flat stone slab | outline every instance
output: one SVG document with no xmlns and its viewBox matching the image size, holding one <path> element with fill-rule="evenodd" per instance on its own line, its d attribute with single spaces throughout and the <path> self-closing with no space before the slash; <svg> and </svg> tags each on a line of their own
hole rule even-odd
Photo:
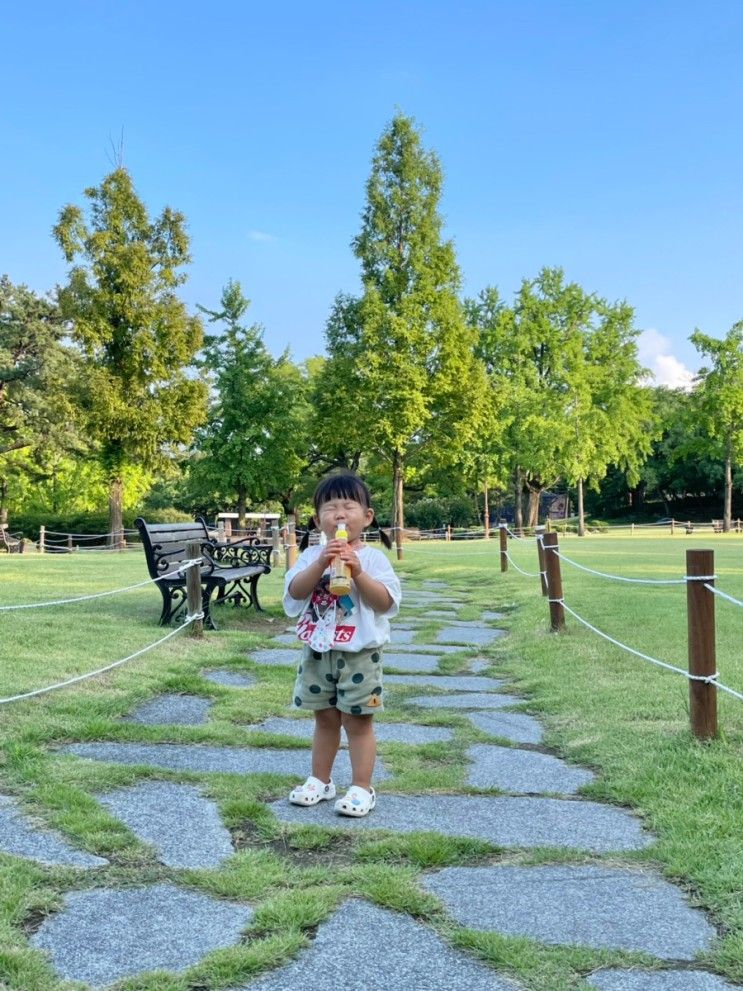
<svg viewBox="0 0 743 991">
<path fill-rule="evenodd" d="M 225 686 L 245 688 L 251 687 L 257 683 L 257 679 L 254 675 L 237 673 L 227 670 L 218 670 L 209 672 L 202 675 L 208 681 Z"/>
<path fill-rule="evenodd" d="M 406 629 L 400 626 L 396 626 L 392 628 L 390 635 L 390 642 L 393 644 L 411 644 L 417 634 L 415 629 Z"/>
<path fill-rule="evenodd" d="M 41 862 L 45 864 L 74 866 L 86 868 L 107 865 L 107 860 L 78 850 L 67 843 L 62 837 L 48 829 L 37 825 L 27 816 L 18 809 L 15 799 L 10 796 L 0 795 L 0 852 Z"/>
<path fill-rule="evenodd" d="M 299 656 L 296 650 L 288 649 L 261 649 L 249 652 L 248 659 L 260 664 L 274 666 L 296 667 Z"/>
<path fill-rule="evenodd" d="M 406 704 L 411 704 L 425 708 L 448 709 L 499 709 L 523 703 L 523 698 L 506 694 L 463 693 L 449 696 L 421 696 L 406 700 Z"/>
<path fill-rule="evenodd" d="M 449 654 L 467 652 L 471 647 L 465 646 L 441 645 L 437 643 L 431 644 L 410 643 L 405 645 L 405 650 L 412 652 L 429 652 L 434 653 L 438 656 Z"/>
<path fill-rule="evenodd" d="M 403 672 L 431 672 L 438 669 L 439 655 L 401 653 L 393 651 L 385 651 L 383 655 L 383 663 L 385 670 L 390 668 Z"/>
<path fill-rule="evenodd" d="M 108 743 L 102 742 L 63 745 L 58 751 L 83 758 L 118 764 L 155 766 L 177 771 L 190 771 L 200 773 L 219 773 L 242 774 L 272 773 L 305 778 L 309 772 L 308 754 L 305 750 L 297 749 L 242 748 L 194 745 Z M 346 754 L 340 753 L 334 769 L 335 778 L 343 782 L 351 780 L 350 763 Z M 379 780 L 388 779 L 390 775 L 377 760 L 375 778 Z"/>
<path fill-rule="evenodd" d="M 506 631 L 487 627 L 479 627 L 470 625 L 466 628 L 448 626 L 438 632 L 436 636 L 436 644 L 451 643 L 482 646 L 487 645 L 506 635 Z"/>
<path fill-rule="evenodd" d="M 384 679 L 385 684 L 397 684 L 437 688 L 448 691 L 462 691 L 466 692 L 489 691 L 497 691 L 505 685 L 505 681 L 488 677 L 483 677 L 462 675 L 456 676 L 434 675 L 401 675 L 385 674 Z"/>
<path fill-rule="evenodd" d="M 478 728 L 491 735 L 505 738 L 518 743 L 539 744 L 543 738 L 543 728 L 537 719 L 526 714 L 503 712 L 473 712 L 467 714 L 471 722 Z"/>
<path fill-rule="evenodd" d="M 222 823 L 216 804 L 203 796 L 195 786 L 169 782 L 147 781 L 137 785 L 96 796 L 97 800 L 133 831 L 139 839 L 154 846 L 158 852 L 158 859 L 167 866 L 183 868 L 205 868 L 217 866 L 234 853 L 230 835 Z"/>
<path fill-rule="evenodd" d="M 450 610 L 431 610 L 426 613 L 426 617 L 437 618 L 450 619 L 454 619 L 457 615 L 456 611 Z"/>
<path fill-rule="evenodd" d="M 588 986 L 603 991 L 735 991 L 740 989 L 740 985 L 733 985 L 719 977 L 705 972 L 672 970 L 666 971 L 648 971 L 613 969 L 606 969 L 584 978 Z"/>
<path fill-rule="evenodd" d="M 432 930 L 406 915 L 381 908 L 360 900 L 353 899 L 345 902 L 337 912 L 319 926 L 311 947 L 303 952 L 291 963 L 234 991 L 304 991 L 313 984 L 312 975 L 321 975 L 321 987 L 350 991 L 390 991 L 393 987 L 408 991 L 428 991 L 445 986 L 448 991 L 516 991 L 517 986 L 477 960 L 450 947 Z M 443 974 L 446 984 L 438 982 Z"/>
<path fill-rule="evenodd" d="M 505 791 L 527 794 L 546 793 L 573 794 L 581 787 L 595 779 L 590 771 L 570 765 L 556 757 L 542 753 L 486 744 L 478 744 L 468 748 L 467 755 L 472 762 L 468 772 L 468 783 L 474 787 L 485 788 L 496 788 Z"/>
<path fill-rule="evenodd" d="M 481 613 L 481 618 L 486 621 L 498 621 L 504 619 L 507 614 L 499 612 L 498 611 L 486 610 Z"/>
<path fill-rule="evenodd" d="M 622 810 L 594 802 L 557 799 L 455 795 L 403 796 L 381 792 L 375 809 L 367 817 L 356 819 L 336 815 L 329 802 L 323 802 L 309 811 L 292 805 L 286 800 L 272 803 L 269 807 L 281 821 L 353 830 L 386 829 L 407 833 L 422 831 L 484 840 L 496 846 L 520 848 L 555 846 L 600 853 L 644 848 L 652 839 L 642 831 L 639 821 Z M 504 909 L 509 911 L 510 895 L 506 895 Z"/>
<path fill-rule="evenodd" d="M 64 897 L 64 910 L 45 921 L 30 941 L 37 949 L 47 951 L 55 970 L 63 979 L 82 981 L 97 987 L 143 972 L 158 969 L 180 972 L 197 963 L 206 953 L 236 944 L 253 915 L 252 908 L 166 884 L 160 884 L 135 889 L 119 890 L 106 889 L 71 893 Z"/>
<path fill-rule="evenodd" d="M 394 742 L 413 744 L 422 744 L 452 740 L 454 733 L 445 727 L 433 727 L 410 723 L 396 723 L 380 721 L 380 717 L 375 717 L 374 728 L 377 741 L 381 743 Z M 246 728 L 253 731 L 261 731 L 286 735 L 297 738 L 311 740 L 314 732 L 314 719 L 295 719 L 274 717 Z M 344 731 L 341 735 L 341 746 L 348 746 Z"/>
<path fill-rule="evenodd" d="M 491 666 L 491 662 L 483 659 L 475 659 L 469 666 L 469 670 L 476 674 L 481 672 L 485 670 Z"/>
<path fill-rule="evenodd" d="M 448 868 L 422 879 L 424 887 L 441 898 L 452 916 L 464 927 L 515 936 L 525 936 L 550 945 L 574 945 L 645 952 L 663 959 L 690 959 L 711 945 L 716 933 L 702 913 L 689 907 L 678 889 L 658 876 L 645 872 L 595 866 L 561 866 L 527 867 L 498 866 L 487 868 Z"/>
<path fill-rule="evenodd" d="M 271 643 L 278 643 L 286 646 L 298 648 L 300 644 L 295 631 L 294 633 L 283 633 L 271 638 Z"/>
<path fill-rule="evenodd" d="M 146 725 L 200 725 L 207 722 L 209 711 L 212 705 L 210 700 L 199 696 L 172 694 L 162 694 L 142 704 L 128 716 L 123 717 L 122 721 Z"/>
</svg>

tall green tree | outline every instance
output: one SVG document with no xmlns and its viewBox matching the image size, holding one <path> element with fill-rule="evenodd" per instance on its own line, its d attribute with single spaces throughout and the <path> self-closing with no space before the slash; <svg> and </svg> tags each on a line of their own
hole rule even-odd
<svg viewBox="0 0 743 991">
<path fill-rule="evenodd" d="M 212 402 L 207 423 L 197 436 L 197 454 L 192 473 L 196 482 L 214 500 L 236 502 L 240 526 L 244 527 L 248 502 L 257 505 L 271 499 L 279 499 L 286 509 L 291 508 L 293 493 L 304 469 L 307 454 L 309 413 L 306 378 L 286 353 L 275 359 L 264 345 L 260 325 L 244 326 L 242 322 L 251 302 L 243 295 L 239 281 L 229 281 L 222 292 L 220 310 L 201 309 L 210 323 L 224 323 L 224 331 L 206 338 L 204 361 L 213 389 Z"/>
<path fill-rule="evenodd" d="M 186 279 L 183 268 L 190 260 L 185 217 L 167 206 L 154 221 L 136 192 L 128 170 L 119 166 L 96 187 L 85 189 L 88 212 L 73 204 L 63 207 L 53 233 L 71 267 L 67 284 L 59 292 L 59 304 L 86 362 L 83 407 L 87 428 L 108 481 L 110 529 L 114 534 L 121 530 L 124 469 L 129 464 L 153 469 L 163 462 L 167 446 L 189 444 L 195 429 L 205 416 L 206 385 L 187 371 L 202 344 L 203 330 L 199 318 L 190 315 L 175 291 Z"/>
<path fill-rule="evenodd" d="M 352 436 L 365 435 L 367 449 L 385 458 L 391 466 L 393 489 L 393 518 L 401 557 L 401 529 L 404 525 L 404 486 L 410 458 L 439 460 L 457 458 L 475 432 L 485 403 L 485 374 L 474 354 L 475 332 L 467 326 L 458 296 L 461 281 L 452 241 L 443 239 L 439 207 L 443 178 L 437 155 L 424 149 L 413 119 L 398 113 L 383 132 L 373 157 L 360 233 L 353 242 L 353 250 L 360 263 L 363 289 L 360 299 L 346 302 L 341 311 L 335 310 L 332 331 L 328 335 L 329 358 L 325 378 L 336 385 L 339 434 L 348 418 L 353 419 Z M 345 394 L 338 386 L 345 381 Z"/>
<path fill-rule="evenodd" d="M 724 460 L 724 495 L 723 530 L 728 533 L 731 529 L 733 478 L 733 468 L 743 463 L 743 320 L 734 325 L 723 339 L 716 339 L 696 330 L 689 338 L 699 353 L 711 363 L 700 370 L 696 389 L 693 394 L 694 409 L 708 439 L 708 452 Z"/>
<path fill-rule="evenodd" d="M 77 365 L 73 351 L 64 342 L 64 323 L 58 308 L 52 300 L 40 297 L 23 285 L 14 285 L 6 275 L 0 278 L 0 523 L 6 523 L 9 493 L 13 486 L 20 489 L 43 482 L 52 476 L 56 462 L 71 452 L 79 452 L 85 448 L 76 429 L 75 393 Z"/>
</svg>

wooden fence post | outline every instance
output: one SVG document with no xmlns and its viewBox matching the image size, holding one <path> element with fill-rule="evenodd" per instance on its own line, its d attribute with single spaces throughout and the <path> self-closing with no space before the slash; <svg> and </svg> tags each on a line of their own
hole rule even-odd
<svg viewBox="0 0 743 991">
<path fill-rule="evenodd" d="M 201 613 L 203 608 L 200 575 L 200 562 L 188 567 L 186 575 L 187 603 L 188 615 L 192 616 Z M 186 549 L 189 559 L 193 560 L 200 559 L 202 555 L 200 542 L 189 542 Z M 198 638 L 203 636 L 204 628 L 203 619 L 191 621 L 189 635 Z"/>
<path fill-rule="evenodd" d="M 499 524 L 500 557 L 500 569 L 502 573 L 508 571 L 507 542 L 508 537 L 507 532 L 507 524 L 502 521 Z"/>
<path fill-rule="evenodd" d="M 672 518 L 670 522 L 670 532 L 671 536 L 673 536 L 675 531 L 675 520 Z"/>
<path fill-rule="evenodd" d="M 451 525 L 447 525 L 446 530 L 445 541 L 450 542 L 451 540 Z"/>
<path fill-rule="evenodd" d="M 631 523 L 630 526 L 631 533 L 629 534 L 634 537 L 635 527 L 634 523 Z"/>
<path fill-rule="evenodd" d="M 272 564 L 274 568 L 278 565 L 280 556 L 280 535 L 278 523 L 274 523 L 271 528 L 272 534 Z"/>
<path fill-rule="evenodd" d="M 39 532 L 39 539 L 38 550 L 41 554 L 45 553 L 45 547 L 46 529 L 45 525 L 41 525 Z"/>
<path fill-rule="evenodd" d="M 558 632 L 564 628 L 564 611 L 562 603 L 563 593 L 562 587 L 560 559 L 555 552 L 558 548 L 558 533 L 545 534 L 543 542 L 544 554 L 546 568 L 550 613 L 551 632 Z"/>
<path fill-rule="evenodd" d="M 67 538 L 67 548 L 70 553 L 74 550 L 73 546 L 72 535 L 68 533 Z"/>
<path fill-rule="evenodd" d="M 715 614 L 715 596 L 710 590 L 704 587 L 705 583 L 699 576 L 705 577 L 707 584 L 714 585 L 714 551 L 694 549 L 686 551 L 688 639 L 688 662 L 690 676 L 709 676 L 716 673 Z M 689 680 L 690 702 L 690 719 L 692 732 L 698 739 L 708 739 L 717 736 L 717 697 L 716 686 L 712 683 L 696 680 Z"/>
<path fill-rule="evenodd" d="M 535 535 L 537 544 L 539 571 L 542 594 L 544 596 L 548 596 L 548 589 L 545 568 L 545 556 L 544 552 L 543 541 L 545 534 L 545 526 L 537 526 L 535 529 Z"/>
<path fill-rule="evenodd" d="M 285 563 L 286 571 L 289 571 L 292 566 L 296 563 L 297 557 L 296 530 L 296 518 L 294 514 L 289 514 L 287 520 L 287 525 L 286 529 L 287 535 L 286 546 Z"/>
</svg>

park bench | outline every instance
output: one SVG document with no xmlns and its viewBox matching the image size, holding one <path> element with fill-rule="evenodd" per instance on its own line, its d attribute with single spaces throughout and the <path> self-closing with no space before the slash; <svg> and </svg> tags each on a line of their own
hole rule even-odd
<svg viewBox="0 0 743 991">
<path fill-rule="evenodd" d="M 7 531 L 7 524 L 0 524 L 0 549 L 4 549 L 8 553 L 23 553 L 25 541 L 22 537 L 18 538 Z"/>
<path fill-rule="evenodd" d="M 149 524 L 141 517 L 135 521 L 141 537 L 150 578 L 171 575 L 157 582 L 164 602 L 159 625 L 166 625 L 187 609 L 186 569 L 181 567 L 189 559 L 188 544 L 199 544 L 201 560 L 200 571 L 204 624 L 207 628 L 216 629 L 210 610 L 213 591 L 217 590 L 216 604 L 231 603 L 236 606 L 245 604 L 261 611 L 257 591 L 257 582 L 261 576 L 270 572 L 271 545 L 262 544 L 253 538 L 221 543 L 213 539 L 202 516 L 193 523 Z"/>
</svg>

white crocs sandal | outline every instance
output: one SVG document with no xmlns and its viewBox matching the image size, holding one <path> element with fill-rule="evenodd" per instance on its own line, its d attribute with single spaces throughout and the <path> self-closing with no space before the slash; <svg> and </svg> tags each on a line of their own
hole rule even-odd
<svg viewBox="0 0 743 991">
<path fill-rule="evenodd" d="M 374 789 L 370 787 L 368 791 L 358 786 L 352 786 L 343 797 L 337 800 L 335 804 L 335 811 L 339 814 L 354 817 L 361 817 L 365 816 L 375 807 L 376 801 L 376 795 Z"/>
<path fill-rule="evenodd" d="M 312 806 L 317 804 L 321 801 L 334 799 L 336 794 L 336 789 L 332 779 L 328 784 L 313 776 L 309 776 L 305 782 L 291 791 L 289 797 L 289 801 L 293 804 L 304 806 Z"/>
</svg>

